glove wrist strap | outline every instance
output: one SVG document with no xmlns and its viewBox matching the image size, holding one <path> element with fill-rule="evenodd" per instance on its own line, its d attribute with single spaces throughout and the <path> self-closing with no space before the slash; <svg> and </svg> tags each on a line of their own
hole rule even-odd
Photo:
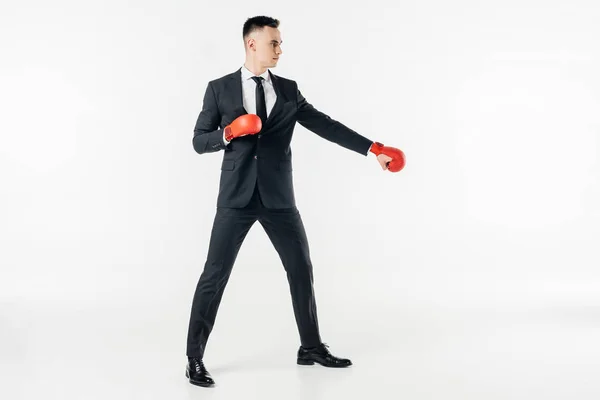
<svg viewBox="0 0 600 400">
<path fill-rule="evenodd" d="M 382 143 L 378 142 L 373 142 L 373 143 L 371 146 L 369 151 L 377 155 L 381 154 L 381 151 L 384 146 Z"/>
</svg>

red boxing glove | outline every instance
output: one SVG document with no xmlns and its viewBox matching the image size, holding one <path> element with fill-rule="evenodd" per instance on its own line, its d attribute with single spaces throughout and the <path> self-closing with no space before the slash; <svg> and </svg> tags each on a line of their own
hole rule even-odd
<svg viewBox="0 0 600 400">
<path fill-rule="evenodd" d="M 389 171 L 394 172 L 398 172 L 404 168 L 406 162 L 406 158 L 403 152 L 399 149 L 392 147 L 385 146 L 379 142 L 374 142 L 370 149 L 370 152 L 374 153 L 376 156 L 380 154 L 385 154 L 393 159 L 387 163 L 387 167 Z"/>
<path fill-rule="evenodd" d="M 224 130 L 225 138 L 227 141 L 231 141 L 234 138 L 251 134 L 255 134 L 259 132 L 262 128 L 262 122 L 259 116 L 252 114 L 244 114 L 235 119 L 230 125 L 226 126 Z"/>
</svg>

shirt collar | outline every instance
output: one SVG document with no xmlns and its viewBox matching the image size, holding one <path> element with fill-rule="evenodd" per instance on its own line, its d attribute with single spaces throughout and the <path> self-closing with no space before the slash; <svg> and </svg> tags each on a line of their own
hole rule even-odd
<svg viewBox="0 0 600 400">
<path fill-rule="evenodd" d="M 243 65 L 242 64 L 241 72 L 242 76 L 242 80 L 246 80 L 250 79 L 255 75 Z M 258 76 L 260 76 L 264 78 L 266 82 L 270 82 L 271 80 L 269 72 L 268 68 L 265 72 Z"/>
</svg>

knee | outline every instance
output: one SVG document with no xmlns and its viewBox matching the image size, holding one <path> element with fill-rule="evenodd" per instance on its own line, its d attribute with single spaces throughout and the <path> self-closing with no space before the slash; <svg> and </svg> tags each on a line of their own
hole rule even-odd
<svg viewBox="0 0 600 400">
<path fill-rule="evenodd" d="M 229 278 L 231 271 L 231 266 L 228 265 L 222 260 L 214 262 L 207 262 L 201 275 L 199 280 L 198 285 L 204 287 L 212 287 L 216 288 L 226 283 Z"/>
<path fill-rule="evenodd" d="M 302 282 L 309 284 L 313 284 L 313 271 L 311 262 L 308 260 L 302 262 L 302 260 L 296 260 L 293 265 L 289 265 L 287 268 L 287 273 L 289 281 Z"/>
</svg>

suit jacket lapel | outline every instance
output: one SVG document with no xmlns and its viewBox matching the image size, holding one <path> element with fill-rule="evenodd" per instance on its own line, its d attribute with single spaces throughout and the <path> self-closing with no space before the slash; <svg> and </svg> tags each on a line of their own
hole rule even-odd
<svg viewBox="0 0 600 400">
<path fill-rule="evenodd" d="M 272 121 L 274 117 L 281 109 L 283 102 L 283 95 L 278 78 L 272 74 L 272 73 L 269 69 L 269 74 L 275 90 L 276 96 L 276 100 L 274 105 L 269 115 L 265 124 L 268 126 Z"/>
<path fill-rule="evenodd" d="M 241 112 L 240 115 L 247 114 L 247 110 L 244 108 L 243 101 L 243 94 L 241 78 L 241 66 L 236 72 L 232 74 L 232 80 L 231 82 L 232 86 L 230 90 L 233 101 L 234 107 Z"/>
</svg>

